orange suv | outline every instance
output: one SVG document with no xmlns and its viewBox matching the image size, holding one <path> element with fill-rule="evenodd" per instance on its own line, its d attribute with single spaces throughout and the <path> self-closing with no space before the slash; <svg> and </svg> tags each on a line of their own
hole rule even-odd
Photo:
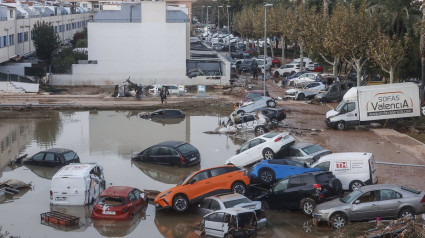
<svg viewBox="0 0 425 238">
<path fill-rule="evenodd" d="M 189 206 L 189 204 L 199 202 L 205 197 L 225 192 L 231 191 L 235 193 L 245 194 L 247 190 L 247 186 L 250 182 L 245 170 L 242 170 L 232 165 L 224 166 L 210 168 L 198 171 L 188 176 L 176 186 L 165 191 L 156 196 L 154 201 L 156 209 L 171 208 L 171 207 L 178 212 L 183 212 L 187 210 Z"/>
</svg>

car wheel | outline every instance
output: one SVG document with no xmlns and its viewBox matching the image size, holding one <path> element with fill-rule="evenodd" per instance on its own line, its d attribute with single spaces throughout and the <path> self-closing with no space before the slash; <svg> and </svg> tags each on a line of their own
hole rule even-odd
<svg viewBox="0 0 425 238">
<path fill-rule="evenodd" d="M 303 93 L 299 93 L 301 94 L 298 94 L 297 99 L 298 100 L 304 100 L 305 96 Z"/>
<path fill-rule="evenodd" d="M 272 100 L 268 100 L 270 101 L 267 101 L 267 106 L 270 107 L 274 108 L 276 106 L 276 102 Z"/>
<path fill-rule="evenodd" d="M 411 208 L 404 208 L 400 211 L 399 216 L 399 218 L 401 218 L 414 219 L 415 218 L 415 214 L 413 209 Z"/>
<path fill-rule="evenodd" d="M 350 191 L 353 191 L 358 189 L 362 187 L 363 185 L 363 183 L 361 181 L 357 180 L 353 181 L 352 181 L 349 186 Z"/>
<path fill-rule="evenodd" d="M 263 155 L 264 159 L 268 160 L 273 159 L 275 155 L 273 151 L 271 149 L 267 148 L 263 150 Z"/>
<path fill-rule="evenodd" d="M 266 133 L 266 128 L 263 126 L 257 126 L 255 129 L 256 136 L 257 135 L 262 135 Z"/>
<path fill-rule="evenodd" d="M 275 173 L 270 169 L 262 169 L 259 173 L 259 178 L 263 183 L 267 184 L 271 184 L 275 179 Z"/>
<path fill-rule="evenodd" d="M 183 212 L 187 210 L 189 205 L 188 201 L 186 197 L 182 195 L 177 195 L 173 200 L 173 209 L 178 212 Z"/>
<path fill-rule="evenodd" d="M 316 202 L 315 201 L 315 200 L 309 197 L 305 198 L 304 197 L 301 201 L 301 208 L 304 214 L 308 216 L 311 216 L 315 207 Z"/>
<path fill-rule="evenodd" d="M 272 118 L 271 123 L 273 126 L 278 126 L 279 122 L 277 119 L 273 119 Z"/>
<path fill-rule="evenodd" d="M 261 201 L 261 208 L 264 210 L 270 210 L 270 208 L 269 204 L 265 201 L 263 201 L 265 200 Z"/>
<path fill-rule="evenodd" d="M 243 195 L 245 194 L 247 189 L 245 184 L 242 182 L 236 182 L 232 185 L 231 190 L 234 193 L 238 193 Z"/>
<path fill-rule="evenodd" d="M 346 129 L 346 125 L 344 121 L 340 121 L 336 124 L 336 128 L 341 131 Z"/>
<path fill-rule="evenodd" d="M 240 110 L 236 112 L 238 113 L 236 114 L 240 114 L 238 115 L 242 116 L 246 113 L 244 112 L 246 111 Z"/>
<path fill-rule="evenodd" d="M 340 180 L 336 178 L 332 178 L 329 182 L 329 185 L 330 189 L 334 194 L 335 195 L 339 195 L 343 194 L 342 185 L 341 181 Z"/>
<path fill-rule="evenodd" d="M 341 213 L 337 213 L 337 214 L 332 215 L 330 219 L 330 224 L 333 228 L 338 229 L 344 227 L 346 225 L 347 221 L 346 217 L 342 214 Z"/>
</svg>

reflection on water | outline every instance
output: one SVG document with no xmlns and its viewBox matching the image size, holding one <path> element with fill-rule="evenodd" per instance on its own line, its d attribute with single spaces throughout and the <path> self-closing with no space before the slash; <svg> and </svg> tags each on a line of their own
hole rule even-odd
<svg viewBox="0 0 425 238">
<path fill-rule="evenodd" d="M 79 217 L 79 227 L 76 228 L 71 231 L 76 232 L 84 232 L 87 228 L 91 226 L 92 221 L 90 217 L 91 217 L 91 212 L 92 208 L 91 204 L 90 206 L 84 205 L 86 206 L 68 206 L 54 205 L 50 205 L 50 211 L 55 211 L 63 213 L 77 217 Z"/>
<path fill-rule="evenodd" d="M 47 167 L 32 165 L 23 165 L 30 170 L 35 174 L 40 177 L 46 179 L 51 180 L 54 175 L 57 171 L 61 169 L 62 168 Z"/>
<path fill-rule="evenodd" d="M 151 118 L 150 121 L 151 121 L 162 124 L 164 127 L 167 124 L 178 124 L 184 121 L 186 119 L 184 118 Z"/>
<path fill-rule="evenodd" d="M 180 214 L 175 212 L 171 210 L 167 211 L 168 210 L 156 211 L 155 224 L 158 230 L 162 236 L 169 238 L 183 238 L 200 237 L 195 232 L 202 218 L 201 216 L 196 213 L 188 212 L 185 214 Z"/>
<path fill-rule="evenodd" d="M 29 191 L 33 188 L 30 187 L 27 187 L 18 189 L 20 191 L 16 194 L 9 194 L 0 192 L 0 204 L 5 203 L 13 202 L 14 201 L 21 198 L 23 196 Z"/>
<path fill-rule="evenodd" d="M 34 140 L 41 146 L 46 146 L 51 147 L 57 141 L 57 137 L 60 133 L 62 129 L 62 124 L 61 115 L 62 117 L 69 116 L 73 116 L 62 113 L 60 116 L 58 111 L 49 111 L 51 112 L 46 112 L 46 119 L 37 121 L 34 132 Z"/>
<path fill-rule="evenodd" d="M 138 225 L 139 224 L 141 220 L 146 220 L 146 207 L 140 212 L 135 214 L 135 215 L 132 219 L 128 220 L 96 220 L 98 219 L 93 220 L 93 225 L 96 230 L 103 236 L 110 237 L 121 237 L 126 236 L 132 233 Z M 140 235 L 141 238 L 144 235 Z"/>
<path fill-rule="evenodd" d="M 168 184 L 177 184 L 187 176 L 191 174 L 196 171 L 200 170 L 200 164 L 185 168 L 181 168 L 173 166 L 161 165 L 137 161 L 133 161 L 132 164 L 138 168 L 144 173 L 151 178 L 157 181 Z"/>
</svg>

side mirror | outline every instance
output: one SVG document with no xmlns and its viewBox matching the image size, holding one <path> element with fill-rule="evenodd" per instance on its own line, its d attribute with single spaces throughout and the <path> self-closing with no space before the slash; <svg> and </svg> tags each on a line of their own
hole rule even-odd
<svg viewBox="0 0 425 238">
<path fill-rule="evenodd" d="M 354 204 L 359 204 L 360 202 L 360 200 L 355 200 Z"/>
</svg>

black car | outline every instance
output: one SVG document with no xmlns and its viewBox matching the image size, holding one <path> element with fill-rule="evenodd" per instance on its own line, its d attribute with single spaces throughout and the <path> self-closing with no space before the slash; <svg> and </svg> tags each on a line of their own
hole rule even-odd
<svg viewBox="0 0 425 238">
<path fill-rule="evenodd" d="M 33 165 L 51 167 L 61 167 L 67 165 L 71 163 L 80 163 L 80 160 L 78 155 L 73 151 L 68 149 L 60 148 L 53 148 L 46 150 L 38 153 L 27 159 L 23 160 L 23 164 L 29 165 Z"/>
<path fill-rule="evenodd" d="M 261 108 L 257 110 L 262 113 L 264 115 L 269 118 L 272 125 L 276 126 L 278 125 L 280 121 L 284 120 L 286 117 L 286 113 L 284 108 Z"/>
<path fill-rule="evenodd" d="M 196 164 L 200 162 L 200 154 L 197 148 L 190 144 L 185 142 L 177 141 L 167 141 L 152 146 L 133 156 L 132 160 L 162 164 L 174 165 L 183 166 L 187 166 Z"/>
<path fill-rule="evenodd" d="M 343 194 L 341 181 L 334 176 L 331 172 L 319 171 L 295 175 L 283 179 L 274 184 L 270 190 L 270 191 L 257 196 L 256 200 L 261 200 L 266 208 L 279 210 L 288 209 L 301 209 L 305 215 L 311 216 L 316 204 L 328 199 L 337 197 Z"/>
<path fill-rule="evenodd" d="M 184 118 L 185 116 L 185 115 L 181 110 L 175 109 L 159 109 L 161 110 L 157 110 L 151 113 L 141 113 L 139 116 L 142 118 L 150 119 L 159 118 Z"/>
<path fill-rule="evenodd" d="M 251 67 L 252 59 L 245 59 L 240 65 L 238 69 L 239 74 L 240 73 L 245 72 L 249 72 L 251 71 Z"/>
</svg>

